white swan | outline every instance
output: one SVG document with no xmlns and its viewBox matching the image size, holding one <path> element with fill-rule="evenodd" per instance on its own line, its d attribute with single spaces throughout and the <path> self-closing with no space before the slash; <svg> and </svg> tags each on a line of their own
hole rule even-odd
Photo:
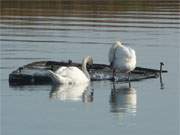
<svg viewBox="0 0 180 135">
<path fill-rule="evenodd" d="M 116 44 L 115 44 L 110 48 L 109 53 L 109 58 L 110 66 L 112 67 L 113 73 L 113 79 L 115 79 L 114 76 L 115 78 L 116 70 L 117 70 L 123 73 L 129 73 L 128 79 L 131 80 L 129 79 L 130 73 L 131 71 L 135 69 L 136 65 L 136 56 L 135 52 L 132 48 L 121 45 L 123 44 L 119 41 L 117 41 Z"/>
<path fill-rule="evenodd" d="M 67 67 L 63 66 L 58 69 L 54 72 L 50 70 L 49 69 L 49 74 L 52 80 L 55 84 L 77 84 L 86 83 L 90 81 L 90 76 L 88 72 L 86 67 L 88 63 L 89 64 L 92 64 L 93 62 L 92 57 L 90 56 L 88 56 L 84 58 L 82 64 L 82 70 L 81 70 L 77 67 L 71 66 Z"/>
</svg>

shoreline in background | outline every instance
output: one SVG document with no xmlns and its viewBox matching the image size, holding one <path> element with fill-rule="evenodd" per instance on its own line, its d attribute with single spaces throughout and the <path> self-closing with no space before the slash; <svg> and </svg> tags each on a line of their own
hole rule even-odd
<svg viewBox="0 0 180 135">
<path fill-rule="evenodd" d="M 138 1 L 130 0 L 125 0 L 127 1 L 121 0 L 109 0 L 111 1 L 105 0 L 91 0 L 93 1 L 85 0 L 75 0 L 77 1 L 71 0 L 2 0 L 0 1 L 1 9 L 1 16 L 13 15 L 30 16 L 49 16 L 54 15 L 52 16 L 66 15 L 75 13 L 80 12 L 94 12 L 95 14 L 100 13 L 106 11 L 116 13 L 114 12 L 125 11 L 163 11 L 163 12 L 167 10 L 167 12 L 176 12 L 180 10 L 180 1 L 178 0 L 136 0 Z"/>
</svg>

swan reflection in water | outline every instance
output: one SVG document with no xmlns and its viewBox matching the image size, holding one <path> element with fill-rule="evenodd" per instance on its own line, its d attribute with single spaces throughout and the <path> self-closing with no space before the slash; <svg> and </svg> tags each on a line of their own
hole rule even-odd
<svg viewBox="0 0 180 135">
<path fill-rule="evenodd" d="M 85 103 L 89 102 L 93 102 L 93 91 L 94 93 L 93 89 L 90 88 L 89 83 L 84 83 L 84 84 L 68 85 L 54 85 L 53 84 L 52 89 L 50 93 L 50 98 L 53 99 L 58 99 L 64 101 L 78 101 L 83 100 L 81 101 Z"/>
<path fill-rule="evenodd" d="M 111 91 L 110 98 L 110 110 L 114 115 L 118 117 L 119 121 L 123 121 L 121 120 L 125 118 L 124 117 L 134 116 L 133 117 L 136 115 L 137 99 L 136 90 L 134 88 L 126 86 L 121 86 L 118 88 L 117 89 L 115 85 L 113 82 L 113 87 Z"/>
</svg>

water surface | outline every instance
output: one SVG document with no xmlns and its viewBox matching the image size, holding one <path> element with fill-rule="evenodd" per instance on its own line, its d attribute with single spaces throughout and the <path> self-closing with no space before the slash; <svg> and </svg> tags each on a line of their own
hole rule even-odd
<svg viewBox="0 0 180 135">
<path fill-rule="evenodd" d="M 146 1 L 136 2 L 128 1 L 127 3 L 122 1 L 118 2 L 115 0 L 111 2 L 104 1 L 95 3 L 84 1 L 79 1 L 76 3 L 71 0 L 65 2 L 53 0 L 49 6 L 45 0 L 44 4 L 40 3 L 26 2 L 22 0 L 13 5 L 10 0 L 6 1 L 2 1 L 2 11 L 0 23 L 0 28 L 1 40 L 0 45 L 1 51 L 0 64 L 1 76 L 0 80 L 1 88 L 1 135 L 24 134 L 28 135 L 37 134 L 49 135 L 64 134 L 85 134 L 89 135 L 96 134 L 100 135 L 121 133 L 127 135 L 135 134 L 138 135 L 171 135 L 179 135 L 179 65 L 179 36 L 180 30 L 179 19 L 179 2 L 175 0 L 163 2 Z M 128 88 L 128 84 L 124 83 L 117 83 L 114 85 L 111 81 L 92 82 L 85 93 L 80 90 L 85 88 L 79 88 L 75 96 L 70 92 L 61 93 L 57 91 L 67 89 L 62 87 L 53 87 L 48 85 L 24 86 L 10 87 L 8 81 L 8 75 L 20 66 L 36 61 L 47 60 L 54 60 L 58 61 L 71 59 L 79 63 L 85 55 L 91 55 L 95 63 L 103 63 L 108 64 L 108 49 L 116 40 L 120 40 L 125 44 L 135 49 L 137 57 L 137 66 L 159 69 L 159 64 L 162 60 L 165 64 L 164 68 L 168 70 L 168 74 L 163 74 L 164 90 L 161 89 L 159 78 L 136 82 L 132 82 L 132 88 Z"/>
</svg>

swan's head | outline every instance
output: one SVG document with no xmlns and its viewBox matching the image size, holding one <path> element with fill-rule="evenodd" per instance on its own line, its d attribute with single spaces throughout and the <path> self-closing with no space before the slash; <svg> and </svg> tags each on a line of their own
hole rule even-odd
<svg viewBox="0 0 180 135">
<path fill-rule="evenodd" d="M 91 56 L 86 56 L 83 60 L 82 66 L 82 70 L 85 74 L 86 76 L 90 81 L 90 76 L 87 70 L 87 68 L 88 70 L 90 66 L 88 66 L 93 64 L 93 60 Z"/>
<path fill-rule="evenodd" d="M 87 56 L 83 59 L 82 66 L 82 70 L 84 71 L 90 69 L 91 65 L 93 64 L 93 60 L 91 56 Z"/>
<path fill-rule="evenodd" d="M 83 63 L 86 63 L 88 65 L 92 65 L 93 64 L 93 60 L 91 56 L 87 56 L 83 59 Z"/>
</svg>

